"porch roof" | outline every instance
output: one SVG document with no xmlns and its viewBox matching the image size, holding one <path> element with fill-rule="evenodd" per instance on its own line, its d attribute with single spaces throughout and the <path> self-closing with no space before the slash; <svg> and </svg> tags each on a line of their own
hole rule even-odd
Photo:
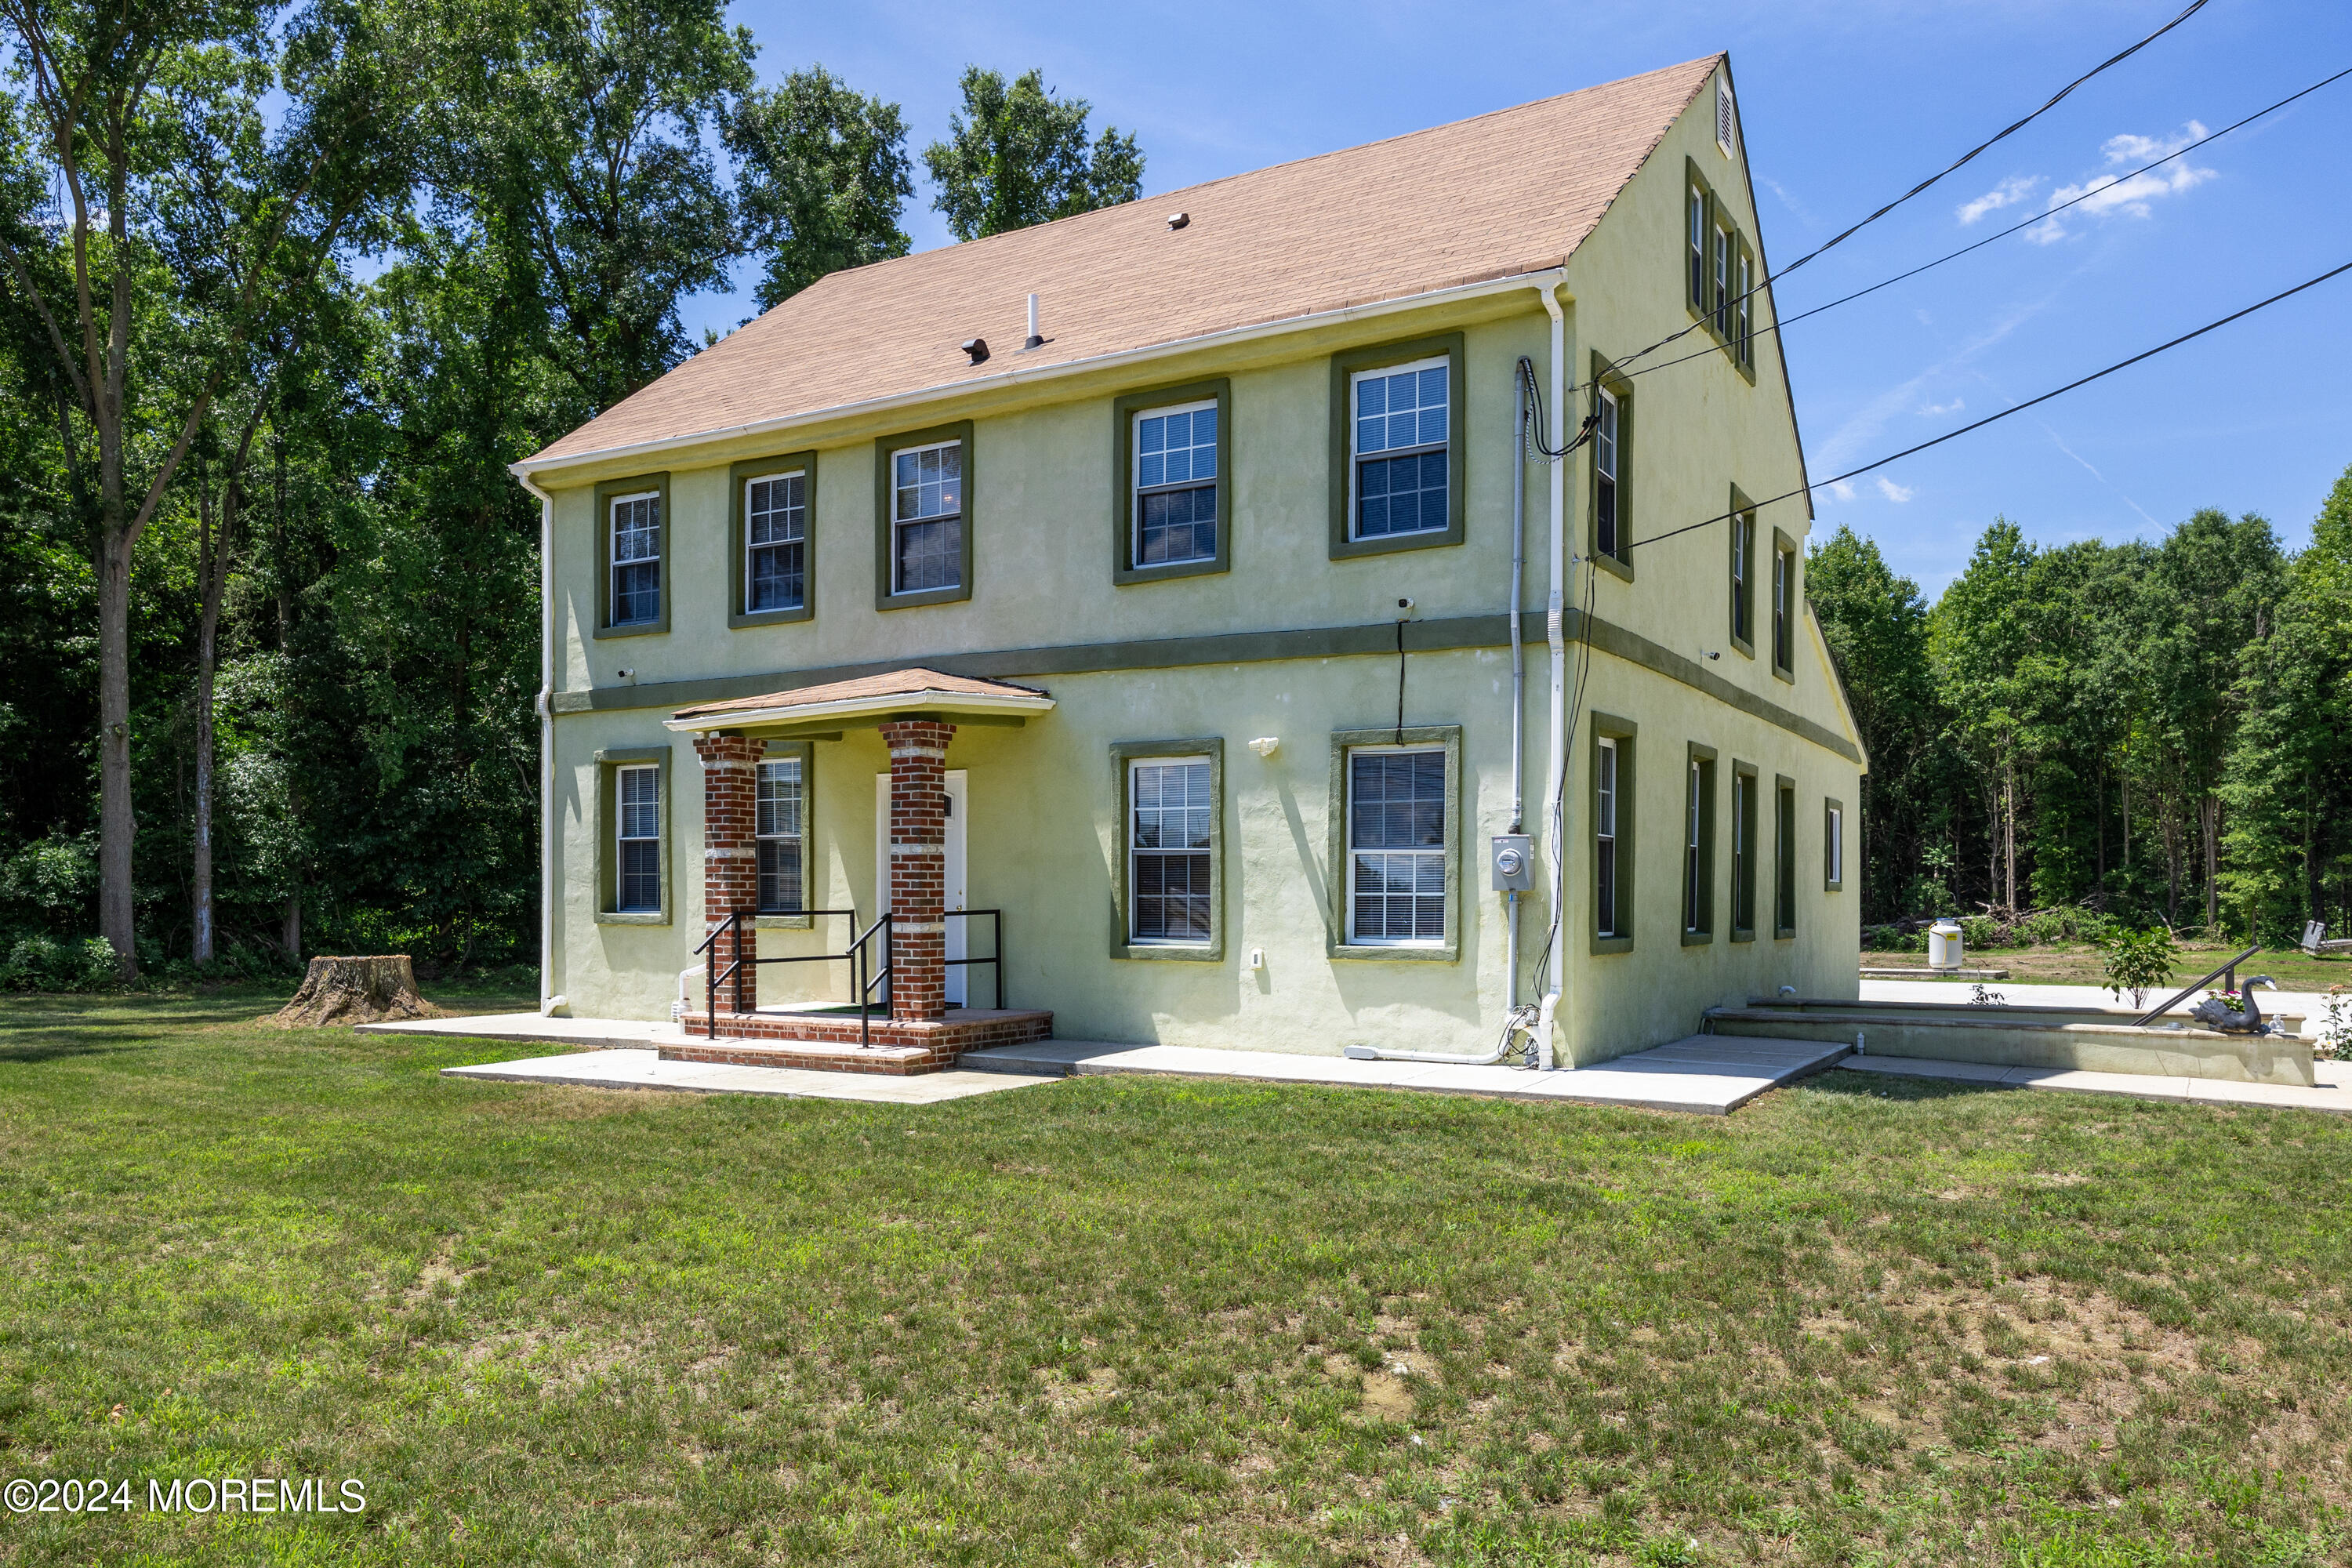
<svg viewBox="0 0 2352 1568">
<path fill-rule="evenodd" d="M 1018 722 L 1030 714 L 1049 711 L 1055 704 L 1044 689 L 1003 681 L 954 675 L 919 666 L 831 683 L 681 709 L 664 722 L 671 731 L 694 732 L 818 723 L 865 725 L 917 713 Z"/>
</svg>

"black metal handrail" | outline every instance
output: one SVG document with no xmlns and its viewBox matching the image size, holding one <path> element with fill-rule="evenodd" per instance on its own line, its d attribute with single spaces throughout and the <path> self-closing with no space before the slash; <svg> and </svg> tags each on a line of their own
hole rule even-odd
<svg viewBox="0 0 2352 1568">
<path fill-rule="evenodd" d="M 2238 988 L 2235 983 L 2235 969 L 2259 952 L 2262 947 L 2257 943 L 2135 1020 L 2135 1026 L 2144 1026 L 2217 978 L 2227 976 L 2224 991 L 2234 994 Z"/>
<path fill-rule="evenodd" d="M 1003 1009 L 1002 909 L 957 910 L 942 911 L 947 919 L 985 915 L 992 919 L 992 955 L 985 958 L 944 959 L 944 963 L 949 966 L 989 965 L 992 969 L 994 1007 L 998 1010 Z M 966 1005 L 971 1005 L 968 994 Z"/>
<path fill-rule="evenodd" d="M 856 927 L 855 908 L 770 912 L 814 917 L 846 915 L 851 920 L 851 945 L 840 952 L 764 957 L 741 941 L 742 922 L 760 912 L 735 909 L 693 951 L 694 955 L 712 954 L 714 944 L 722 933 L 733 936 L 733 960 L 722 970 L 706 959 L 706 1037 L 716 1039 L 716 997 L 721 986 L 732 981 L 736 1013 L 744 1013 L 744 966 L 777 963 L 849 962 L 859 1011 L 861 1048 L 870 1047 L 870 1025 L 875 991 L 881 989 L 887 1005 L 888 985 L 895 969 L 895 914 L 886 910 L 861 931 Z M 989 965 L 992 972 L 994 1007 L 1003 1010 L 1003 910 L 942 910 L 947 919 L 985 915 L 992 919 L 992 954 L 983 958 L 942 959 L 945 966 Z M 874 968 L 871 945 L 877 931 L 882 936 L 882 963 Z"/>
</svg>

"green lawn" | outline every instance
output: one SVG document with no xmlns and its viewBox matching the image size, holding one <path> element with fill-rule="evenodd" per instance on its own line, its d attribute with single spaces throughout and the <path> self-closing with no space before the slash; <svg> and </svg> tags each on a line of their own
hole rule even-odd
<svg viewBox="0 0 2352 1568">
<path fill-rule="evenodd" d="M 2083 943 L 2021 948 L 1969 948 L 1964 960 L 1969 968 L 2006 968 L 2016 984 L 2105 984 L 2105 951 Z M 2239 968 L 2239 980 L 2267 973 L 2285 990 L 2324 994 L 2334 984 L 2352 985 L 2352 954 L 2333 954 L 2315 959 L 2291 949 L 2262 952 Z M 2174 961 L 2175 976 L 2164 992 L 2179 989 L 2232 959 L 2243 947 L 2184 947 Z M 1927 980 L 1924 953 L 1864 952 L 1861 955 L 1864 966 L 1917 968 Z M 1965 987 L 1973 982 L 1954 981 L 1947 983 Z M 2150 1005 L 2160 997 L 2151 994 Z"/>
<path fill-rule="evenodd" d="M 0 1559 L 12 1563 L 2314 1563 L 2351 1556 L 2348 1125 L 2318 1116 L 1887 1085 L 1837 1073 L 1721 1121 L 1360 1091 L 1087 1078 L 924 1109 L 539 1089 L 442 1080 L 437 1067 L 519 1051 L 254 1029 L 259 994 L 147 1001 L 0 1001 L 0 1475 L 132 1479 L 262 1475 L 363 1479 L 360 1516 L 26 1515 L 0 1518 Z"/>
</svg>

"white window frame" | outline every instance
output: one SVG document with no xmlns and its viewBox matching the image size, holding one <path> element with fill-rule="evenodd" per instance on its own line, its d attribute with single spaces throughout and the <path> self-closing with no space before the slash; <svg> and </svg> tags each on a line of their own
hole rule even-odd
<svg viewBox="0 0 2352 1568">
<path fill-rule="evenodd" d="M 1146 487 L 1140 479 L 1142 467 L 1141 429 L 1144 420 L 1208 411 L 1219 414 L 1219 437 L 1223 437 L 1223 414 L 1217 399 L 1213 398 L 1135 410 L 1129 421 L 1130 489 L 1129 502 L 1129 558 L 1139 569 L 1145 568 L 1143 546 L 1143 507 L 1145 496 L 1205 488 L 1212 489 L 1226 481 L 1221 468 L 1205 486 L 1196 479 Z M 1148 563 L 1150 568 L 1195 563 L 1216 559 L 1219 549 L 1213 547 L 1209 552 Z M 1222 531 L 1222 523 L 1213 521 L 1212 528 Z"/>
<path fill-rule="evenodd" d="M 1730 256 L 1733 248 L 1730 229 L 1718 223 L 1713 229 L 1715 248 L 1713 268 L 1715 294 L 1711 317 L 1719 336 L 1729 340 Z"/>
<path fill-rule="evenodd" d="M 1206 753 L 1167 754 L 1127 758 L 1126 820 L 1121 826 L 1128 862 L 1126 927 L 1129 946 L 1206 948 L 1215 941 L 1215 818 L 1223 804 L 1215 799 L 1216 772 L 1213 757 Z M 1137 773 L 1141 767 L 1201 767 L 1210 779 L 1210 843 L 1196 848 L 1144 847 L 1136 843 Z M 1141 861 L 1147 857 L 1171 858 L 1179 856 L 1203 856 L 1209 862 L 1208 929 L 1199 937 L 1145 936 L 1138 930 Z"/>
<path fill-rule="evenodd" d="M 1608 535 L 1602 536 L 1603 517 L 1595 515 L 1594 547 L 1599 553 L 1617 559 L 1622 552 L 1622 520 L 1621 473 L 1622 444 L 1622 407 L 1618 396 L 1605 385 L 1596 388 L 1600 416 L 1592 447 L 1597 485 L 1605 486 L 1608 499 L 1605 520 Z"/>
<path fill-rule="evenodd" d="M 1826 807 L 1829 874 L 1827 879 L 1832 886 L 1843 887 L 1843 806 L 1832 804 Z"/>
<path fill-rule="evenodd" d="M 662 771 L 658 763 L 631 763 L 616 767 L 614 782 L 614 912 L 630 914 L 660 912 L 664 898 L 660 876 L 662 815 Z M 651 904 L 634 904 L 628 901 L 627 845 L 648 842 L 654 846 L 655 869 L 655 899 Z M 654 795 L 650 803 L 631 803 L 627 796 L 631 775 L 645 775 L 652 778 Z M 649 835 L 629 833 L 632 805 L 650 806 L 654 831 Z"/>
<path fill-rule="evenodd" d="M 1702 908 L 1700 894 L 1702 803 L 1702 763 L 1696 755 L 1688 761 L 1686 786 L 1686 837 L 1684 876 L 1685 933 L 1698 934 L 1703 929 L 1699 923 Z"/>
<path fill-rule="evenodd" d="M 1433 753 L 1444 759 L 1447 748 L 1443 743 L 1351 745 L 1343 752 L 1345 777 L 1343 795 L 1344 823 L 1340 837 L 1347 857 L 1344 875 L 1345 941 L 1349 946 L 1438 949 L 1444 948 L 1443 892 L 1441 897 L 1441 933 L 1433 938 L 1404 938 L 1358 935 L 1356 924 L 1356 875 L 1359 848 L 1354 840 L 1354 759 L 1360 756 Z M 1408 854 L 1436 860 L 1442 884 L 1454 847 L 1454 826 L 1450 812 L 1441 813 L 1442 842 L 1436 847 L 1365 847 L 1363 853 Z"/>
<path fill-rule="evenodd" d="M 899 542 L 902 530 L 908 524 L 955 521 L 961 529 L 968 526 L 965 504 L 968 477 L 962 451 L 966 444 L 961 437 L 896 447 L 890 451 L 891 490 L 888 575 L 892 595 L 949 592 L 962 589 L 961 552 L 959 548 L 956 581 L 922 588 L 908 588 L 902 577 L 903 555 Z M 952 448 L 959 452 L 959 468 L 956 482 L 956 510 L 912 517 L 900 517 L 897 500 L 905 488 L 898 483 L 898 462 L 901 458 Z"/>
<path fill-rule="evenodd" d="M 1595 936 L 1614 939 L 1627 934 L 1621 929 L 1618 841 L 1618 797 L 1620 783 L 1620 759 L 1617 739 L 1604 736 L 1597 739 L 1594 832 L 1596 883 Z"/>
<path fill-rule="evenodd" d="M 1752 354 L 1751 321 L 1752 260 L 1743 247 L 1736 259 L 1735 331 L 1733 339 L 1737 361 L 1744 364 L 1750 363 Z"/>
<path fill-rule="evenodd" d="M 1704 310 L 1707 303 L 1705 296 L 1706 261 L 1706 194 L 1699 184 L 1693 183 L 1687 187 L 1686 238 L 1689 276 L 1686 280 L 1692 309 Z"/>
<path fill-rule="evenodd" d="M 1776 545 L 1774 551 L 1772 656 L 1775 668 L 1793 674 L 1793 647 L 1791 605 L 1793 576 L 1791 552 Z"/>
<path fill-rule="evenodd" d="M 1747 837 L 1748 818 L 1751 814 L 1757 780 L 1754 776 L 1734 771 L 1732 807 L 1732 896 L 1729 925 L 1733 932 L 1755 931 L 1753 874 Z M 1740 918 L 1744 911 L 1748 918 L 1743 925 Z"/>
<path fill-rule="evenodd" d="M 656 625 L 661 618 L 660 606 L 667 584 L 663 582 L 661 536 L 667 521 L 662 517 L 661 491 L 656 489 L 607 497 L 607 547 L 609 624 L 615 628 Z M 656 611 L 650 616 L 626 621 L 619 619 L 622 568 L 649 563 L 654 568 Z M 623 506 L 643 501 L 653 502 L 652 549 L 650 554 L 632 556 L 624 561 L 619 552 L 621 531 L 617 513 Z"/>
<path fill-rule="evenodd" d="M 769 906 L 764 898 L 765 874 L 755 859 L 754 873 L 757 912 L 762 914 L 795 914 L 807 912 L 809 868 L 807 851 L 808 766 L 803 756 L 765 756 L 754 764 L 754 854 L 766 844 L 789 842 L 798 847 L 801 892 L 797 906 Z M 772 769 L 790 769 L 796 787 L 795 816 L 796 830 L 789 833 L 768 830 L 765 789 Z"/>
<path fill-rule="evenodd" d="M 743 557 L 740 566 L 742 573 L 742 605 L 746 614 L 764 614 L 805 609 L 810 590 L 806 574 L 806 548 L 808 532 L 807 469 L 803 468 L 752 476 L 743 480 L 742 509 Z M 761 606 L 751 604 L 754 553 L 760 550 L 776 549 L 793 544 L 802 546 L 802 589 L 799 600 L 789 604 Z M 792 539 L 754 543 L 752 493 L 755 486 L 790 481 L 801 480 L 801 500 L 797 508 L 788 507 L 782 510 L 800 512 L 799 533 Z"/>
<path fill-rule="evenodd" d="M 1752 513 L 1738 513 L 1733 517 L 1732 548 L 1733 637 L 1753 647 L 1753 636 L 1750 584 L 1754 539 L 1754 519 Z"/>
<path fill-rule="evenodd" d="M 1447 521 L 1437 528 L 1370 535 L 1361 532 L 1360 468 L 1365 461 L 1452 451 L 1452 437 L 1459 416 L 1458 393 L 1451 376 L 1452 356 L 1442 354 L 1413 362 L 1375 367 L 1350 373 L 1349 394 L 1348 536 L 1350 542 L 1375 542 L 1446 532 L 1453 525 L 1451 491 L 1454 476 L 1449 470 Z M 1368 455 L 1360 449 L 1360 385 L 1365 382 L 1443 367 L 1447 373 L 1447 440 L 1381 450 Z"/>
</svg>

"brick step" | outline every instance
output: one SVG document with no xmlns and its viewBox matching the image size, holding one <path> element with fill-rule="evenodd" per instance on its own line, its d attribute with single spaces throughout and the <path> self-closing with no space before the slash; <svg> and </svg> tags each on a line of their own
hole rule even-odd
<svg viewBox="0 0 2352 1568">
<path fill-rule="evenodd" d="M 709 1015 L 689 1012 L 680 1021 L 688 1037 L 683 1042 L 663 1042 L 660 1059 L 907 1075 L 950 1068 L 963 1052 L 1051 1037 L 1053 1015 L 1049 1010 L 953 1009 L 935 1022 L 874 1018 L 867 1030 L 868 1046 L 860 1046 L 860 1021 L 852 1014 L 719 1014 L 717 1038 L 709 1038 Z"/>
</svg>

